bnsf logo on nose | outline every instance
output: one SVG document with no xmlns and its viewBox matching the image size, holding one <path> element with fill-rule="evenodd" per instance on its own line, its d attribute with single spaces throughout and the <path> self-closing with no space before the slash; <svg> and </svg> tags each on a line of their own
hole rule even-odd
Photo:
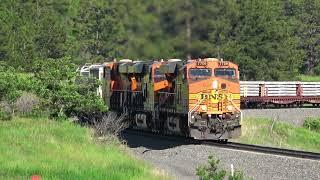
<svg viewBox="0 0 320 180">
<path fill-rule="evenodd" d="M 220 100 L 228 98 L 228 99 L 231 98 L 232 95 L 230 94 L 201 94 L 201 99 L 207 99 Z"/>
<path fill-rule="evenodd" d="M 223 94 L 201 94 L 201 99 L 223 99 Z"/>
</svg>

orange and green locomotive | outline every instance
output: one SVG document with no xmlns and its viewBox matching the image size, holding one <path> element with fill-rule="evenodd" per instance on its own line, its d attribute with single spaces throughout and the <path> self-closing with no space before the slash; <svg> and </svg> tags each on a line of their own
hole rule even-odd
<svg viewBox="0 0 320 180">
<path fill-rule="evenodd" d="M 114 111 L 120 114 L 126 114 L 127 119 L 134 128 L 192 137 L 198 139 L 215 139 L 224 140 L 240 136 L 241 132 L 240 90 L 238 66 L 234 63 L 212 58 L 183 61 L 179 59 L 175 59 L 152 61 L 133 61 L 128 59 L 110 62 L 106 62 L 103 66 L 103 75 L 102 96 L 110 111 Z"/>
</svg>

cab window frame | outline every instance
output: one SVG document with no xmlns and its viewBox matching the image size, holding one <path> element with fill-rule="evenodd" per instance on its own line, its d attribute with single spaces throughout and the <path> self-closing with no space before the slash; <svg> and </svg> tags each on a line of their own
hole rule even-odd
<svg viewBox="0 0 320 180">
<path fill-rule="evenodd" d="M 189 68 L 188 71 L 188 78 L 193 79 L 204 79 L 210 77 L 214 76 L 213 75 L 213 69 L 211 68 L 204 68 L 200 67 L 202 68 Z M 194 70 L 209 70 L 210 72 L 210 76 L 209 74 L 207 75 L 192 75 L 191 72 L 192 71 Z"/>
<path fill-rule="evenodd" d="M 214 71 L 214 75 L 213 73 L 214 77 L 223 77 L 234 78 L 232 79 L 237 78 L 239 78 L 237 76 L 237 72 L 236 68 L 231 67 L 227 67 L 221 68 L 223 67 L 219 68 L 221 67 L 217 68 L 215 68 Z M 234 72 L 232 76 L 228 75 L 216 75 L 216 71 L 218 70 L 222 70 L 220 69 L 225 69 L 223 70 L 230 69 L 234 71 L 232 72 Z"/>
</svg>

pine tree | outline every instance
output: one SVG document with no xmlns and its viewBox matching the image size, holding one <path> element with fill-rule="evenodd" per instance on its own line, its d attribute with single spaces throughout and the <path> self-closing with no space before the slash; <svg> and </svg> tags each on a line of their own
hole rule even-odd
<svg viewBox="0 0 320 180">
<path fill-rule="evenodd" d="M 80 9 L 74 24 L 73 32 L 79 45 L 75 51 L 75 55 L 83 61 L 96 61 L 95 59 L 103 60 L 103 58 L 114 58 L 121 57 L 123 54 L 126 42 L 126 36 L 124 33 L 124 27 L 121 21 L 121 13 L 123 11 L 121 3 L 116 2 L 112 1 L 87 1 L 80 4 Z"/>
<path fill-rule="evenodd" d="M 300 44 L 301 48 L 305 51 L 305 57 L 304 62 L 303 71 L 308 74 L 312 74 L 315 67 L 320 64 L 320 2 L 316 0 L 306 0 L 301 2 L 303 3 L 298 7 L 300 7 L 300 11 L 298 11 L 298 18 L 300 22 L 298 28 L 299 35 L 300 39 Z"/>
<path fill-rule="evenodd" d="M 59 58 L 65 55 L 65 50 L 64 46 L 66 41 L 66 32 L 64 28 L 65 27 L 62 21 L 62 14 L 59 13 L 64 3 L 58 4 L 53 1 L 28 1 L 17 0 L 13 1 L 4 1 L 0 9 L 2 26 L 0 30 L 1 34 L 4 34 L 1 38 L 5 39 L 5 45 L 0 45 L 1 46 L 0 50 L 3 57 L 9 64 L 15 67 L 20 67 L 26 70 L 31 70 L 31 65 L 34 59 L 38 57 L 45 58 Z"/>
<path fill-rule="evenodd" d="M 234 30 L 235 31 L 232 42 L 228 44 L 228 49 L 226 53 L 230 58 L 235 59 L 239 64 L 243 80 L 282 80 L 295 78 L 298 73 L 299 68 L 301 65 L 301 54 L 299 50 L 297 50 L 297 40 L 292 33 L 293 29 L 291 25 L 283 15 L 282 5 L 280 1 L 267 1 L 252 0 L 248 1 L 241 1 L 239 2 L 241 14 L 237 25 Z"/>
</svg>

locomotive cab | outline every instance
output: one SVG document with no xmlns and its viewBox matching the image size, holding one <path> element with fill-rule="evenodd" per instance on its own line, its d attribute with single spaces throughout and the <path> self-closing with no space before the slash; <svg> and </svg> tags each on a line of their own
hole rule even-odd
<svg viewBox="0 0 320 180">
<path fill-rule="evenodd" d="M 189 62 L 186 68 L 189 93 L 189 101 L 188 124 L 190 131 L 190 135 L 198 139 L 210 138 L 211 139 L 224 139 L 235 138 L 239 136 L 241 132 L 240 129 L 241 127 L 240 122 L 241 118 L 240 103 L 240 86 L 237 65 L 227 61 L 221 61 L 217 59 L 209 58 L 208 59 L 196 60 Z"/>
</svg>

